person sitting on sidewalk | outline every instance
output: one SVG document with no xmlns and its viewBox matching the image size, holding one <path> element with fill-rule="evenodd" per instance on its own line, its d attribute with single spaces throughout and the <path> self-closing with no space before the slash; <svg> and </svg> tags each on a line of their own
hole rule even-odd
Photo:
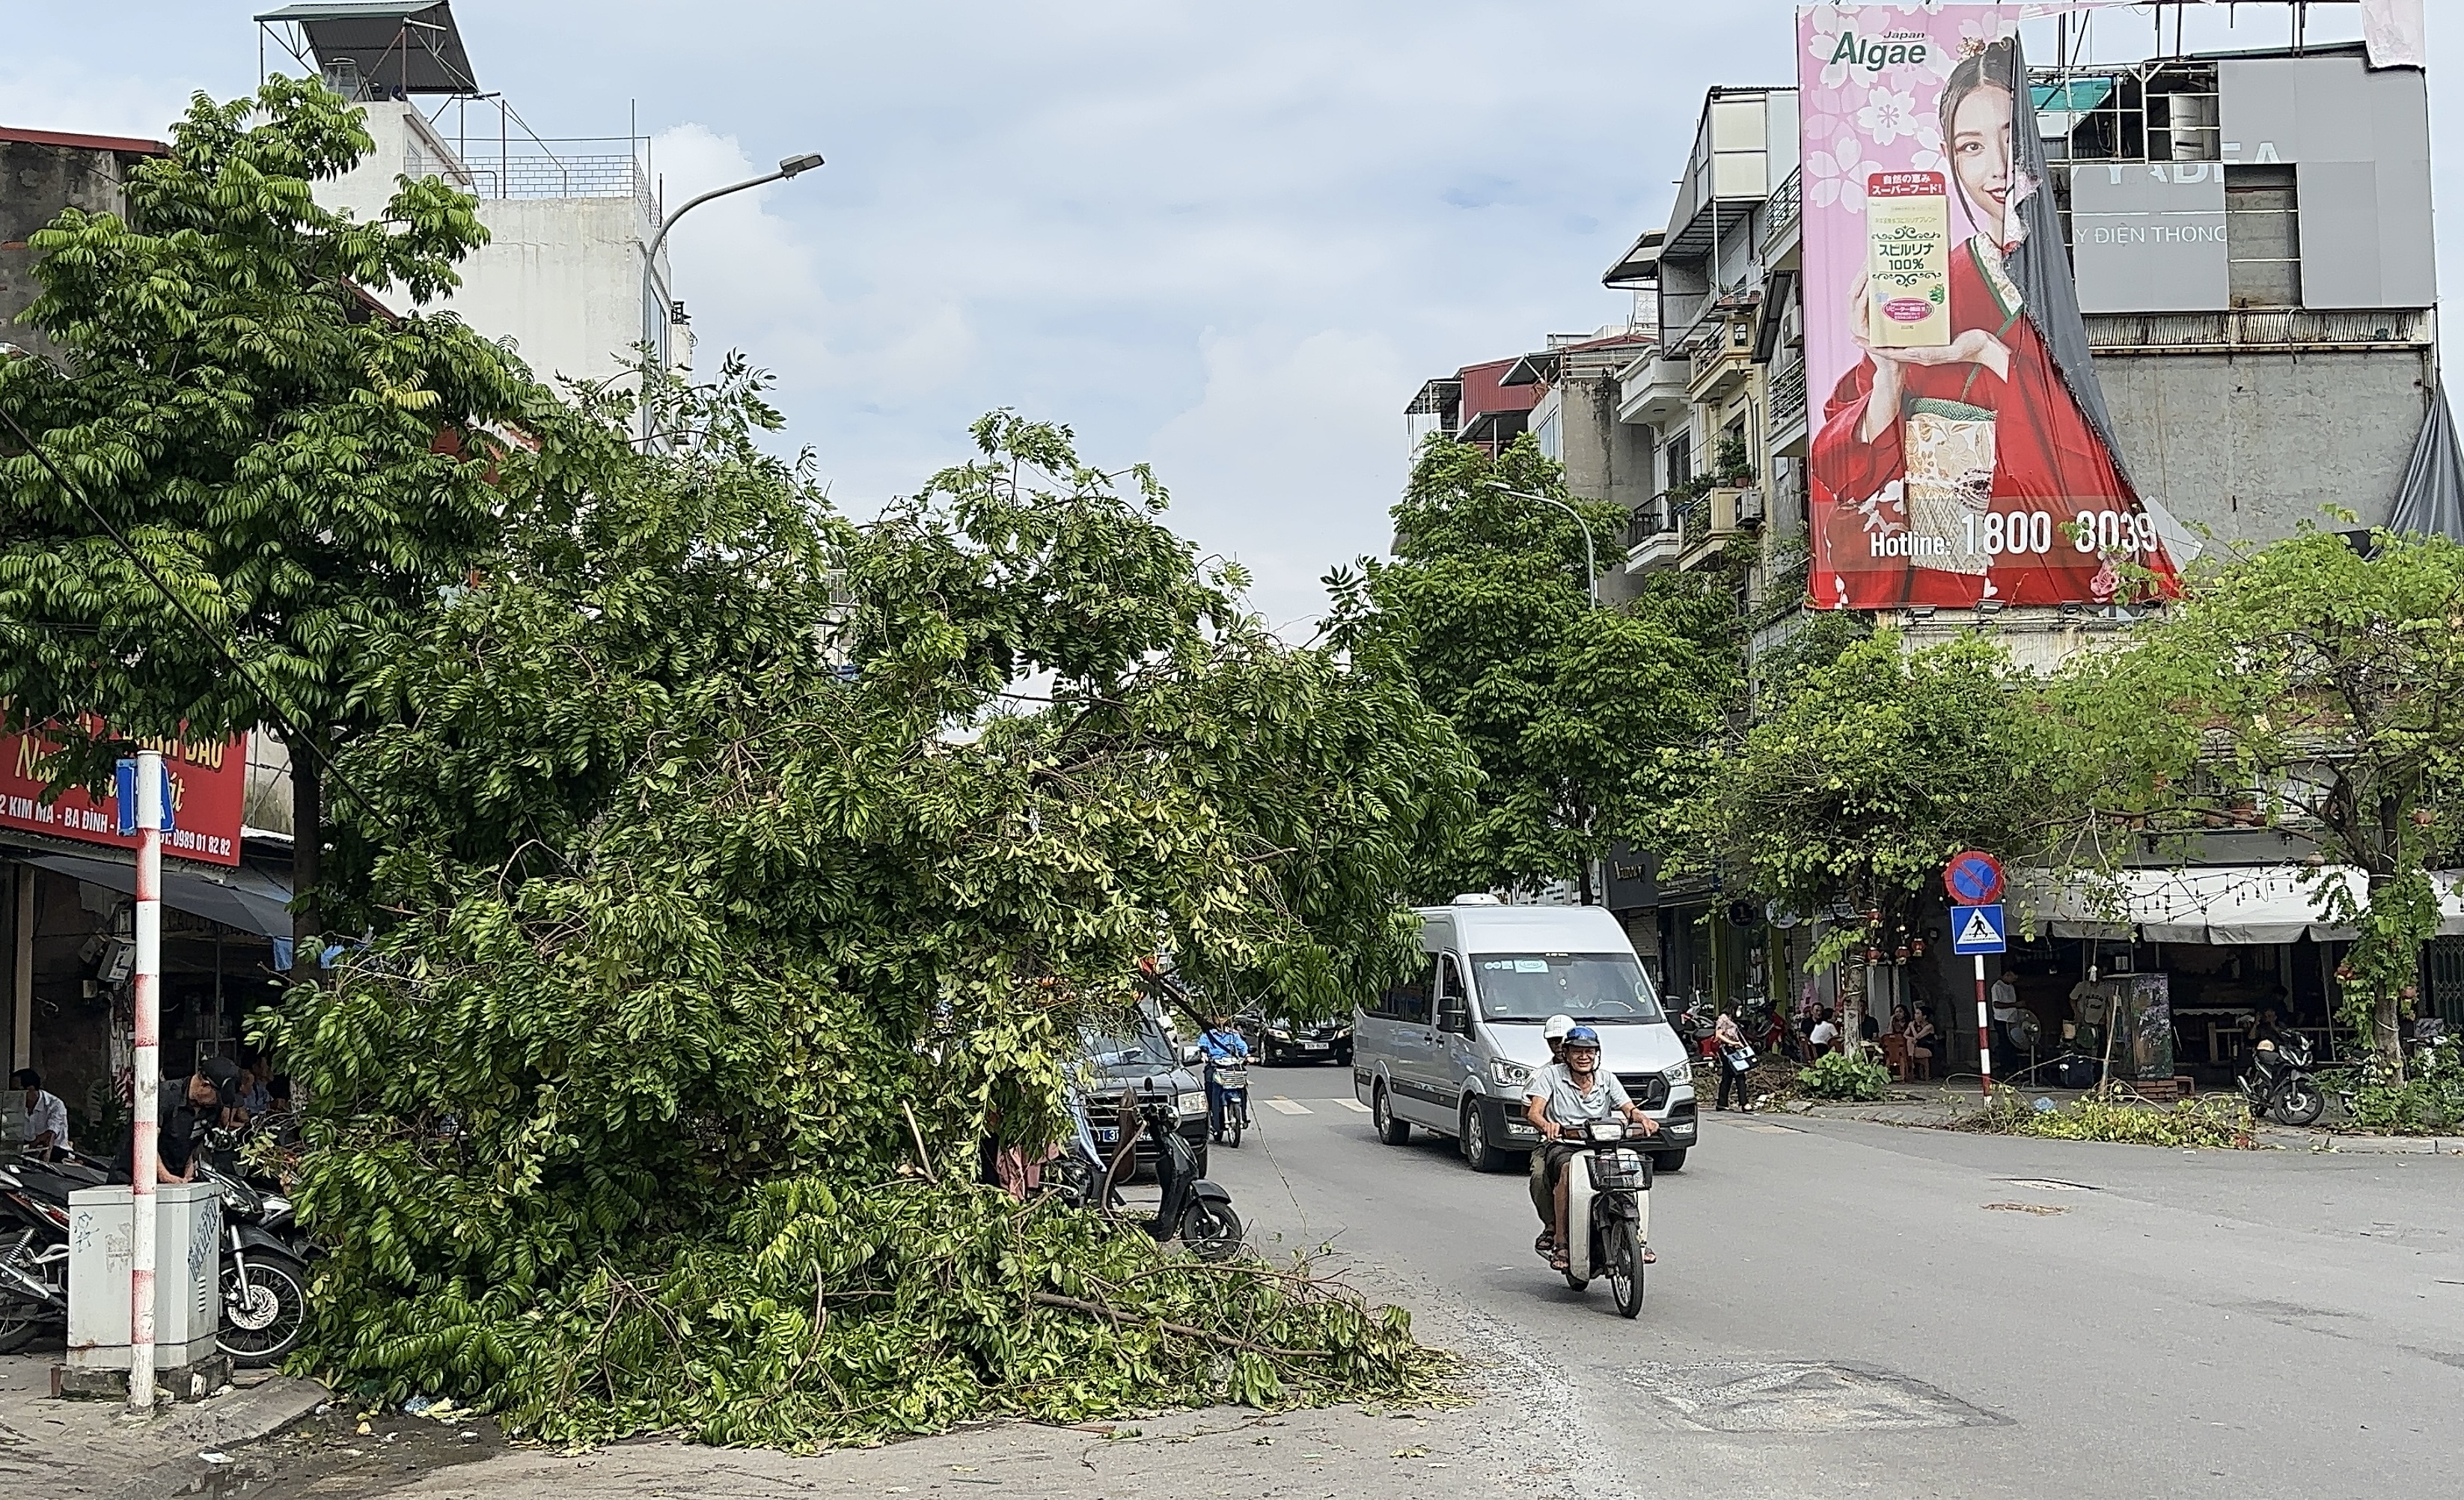
<svg viewBox="0 0 2464 1500">
<path fill-rule="evenodd" d="M 1808 1036 L 1811 1057 L 1818 1058 L 1821 1054 L 1835 1049 L 1840 1039 L 1840 1032 L 1829 1006 L 1818 1009 L 1815 1023 Z"/>
</svg>

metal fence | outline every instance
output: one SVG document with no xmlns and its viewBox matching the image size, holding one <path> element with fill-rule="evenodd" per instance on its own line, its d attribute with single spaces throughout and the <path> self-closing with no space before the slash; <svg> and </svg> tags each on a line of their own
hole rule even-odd
<svg viewBox="0 0 2464 1500">
<path fill-rule="evenodd" d="M 491 153 L 481 145 L 462 159 L 425 153 L 415 143 L 406 154 L 405 172 L 412 176 L 440 175 L 483 200 L 633 198 L 652 219 L 659 217 L 658 194 L 646 163 L 633 151 L 618 154 L 604 149 L 616 142 L 591 140 L 571 143 L 577 146 L 597 146 L 599 150 L 558 151 L 556 142 L 523 141 Z"/>
</svg>

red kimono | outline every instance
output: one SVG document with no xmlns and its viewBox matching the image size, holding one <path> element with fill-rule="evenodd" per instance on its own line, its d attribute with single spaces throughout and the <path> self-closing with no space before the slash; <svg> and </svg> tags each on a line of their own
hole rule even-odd
<svg viewBox="0 0 2464 1500">
<path fill-rule="evenodd" d="M 1981 327 L 2010 349 L 2008 379 L 1976 363 L 1906 367 L 1900 415 L 1872 441 L 1859 440 L 1875 372 L 1870 354 L 1829 395 L 1810 452 L 1809 482 L 1815 550 L 1809 592 L 1817 607 L 1869 609 L 1913 605 L 1967 607 L 1988 599 L 2013 604 L 2102 603 L 2149 590 L 2124 573 L 2130 563 L 2157 575 L 2156 591 L 2169 591 L 2176 571 L 2150 518 L 2074 401 L 1999 262 L 1971 239 L 1950 255 L 1951 337 Z M 1910 474 L 1911 435 L 1926 461 Z M 1964 460 L 1965 472 L 1935 467 Z M 1990 482 L 1981 462 L 1990 449 Z"/>
</svg>

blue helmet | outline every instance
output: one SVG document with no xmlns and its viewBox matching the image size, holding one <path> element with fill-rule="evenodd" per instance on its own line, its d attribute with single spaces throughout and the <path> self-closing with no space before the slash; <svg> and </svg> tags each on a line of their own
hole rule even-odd
<svg viewBox="0 0 2464 1500">
<path fill-rule="evenodd" d="M 1579 1046 L 1587 1046 L 1596 1048 L 1600 1044 L 1600 1037 L 1596 1029 L 1587 1025 L 1576 1025 L 1567 1031 L 1562 1043 L 1568 1049 Z"/>
</svg>

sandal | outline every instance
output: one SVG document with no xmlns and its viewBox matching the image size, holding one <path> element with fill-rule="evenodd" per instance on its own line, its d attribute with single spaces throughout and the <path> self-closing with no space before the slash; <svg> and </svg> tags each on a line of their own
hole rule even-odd
<svg viewBox="0 0 2464 1500">
<path fill-rule="evenodd" d="M 1642 1249 L 1642 1262 L 1645 1266 L 1656 1264 L 1657 1260 L 1656 1253 L 1646 1245 Z"/>
<path fill-rule="evenodd" d="M 1544 1231 L 1535 1240 L 1534 1246 L 1535 1252 L 1545 1258 L 1552 1254 L 1554 1246 L 1553 1232 Z"/>
<path fill-rule="evenodd" d="M 1565 1253 L 1552 1248 L 1549 1256 L 1549 1264 L 1551 1269 L 1563 1272 L 1570 1269 L 1570 1257 Z"/>
</svg>

